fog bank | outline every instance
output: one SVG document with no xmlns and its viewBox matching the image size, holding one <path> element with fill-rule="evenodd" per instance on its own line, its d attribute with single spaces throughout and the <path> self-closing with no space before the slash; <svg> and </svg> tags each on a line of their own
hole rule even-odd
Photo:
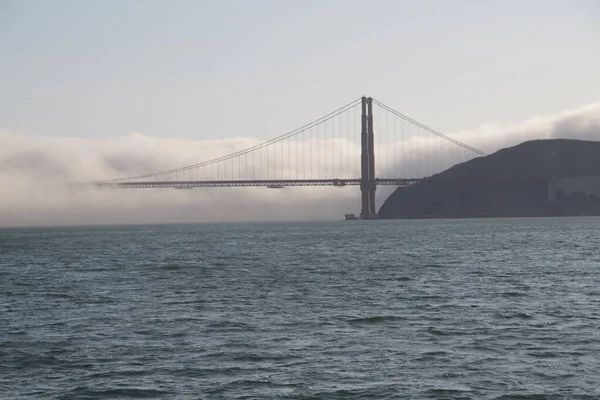
<svg viewBox="0 0 600 400">
<path fill-rule="evenodd" d="M 258 143 L 256 139 L 240 137 L 218 140 L 189 140 L 170 138 L 152 138 L 136 132 L 114 139 L 87 139 L 64 137 L 44 137 L 0 129 L 0 184 L 2 188 L 0 199 L 0 226 L 25 226 L 136 223 L 162 223 L 340 219 L 345 212 L 359 213 L 359 191 L 357 187 L 335 188 L 288 188 L 277 190 L 261 188 L 209 188 L 186 191 L 169 189 L 119 190 L 72 190 L 67 183 L 89 181 L 154 172 L 196 163 L 243 149 Z M 600 140 L 600 103 L 594 103 L 577 109 L 564 111 L 555 115 L 540 116 L 507 126 L 483 125 L 473 129 L 447 133 L 451 137 L 489 153 L 531 139 L 560 138 Z M 378 188 L 377 196 L 379 206 L 393 188 Z"/>
</svg>

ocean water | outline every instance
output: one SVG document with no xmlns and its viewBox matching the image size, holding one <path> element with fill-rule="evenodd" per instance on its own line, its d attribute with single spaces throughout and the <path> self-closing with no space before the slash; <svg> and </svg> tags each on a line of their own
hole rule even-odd
<svg viewBox="0 0 600 400">
<path fill-rule="evenodd" d="M 124 398 L 175 399 L 600 399 L 600 218 L 549 219 L 409 221 L 353 221 L 306 223 L 139 226 L 71 228 L 0 229 L 0 399 L 103 399 Z"/>
</svg>

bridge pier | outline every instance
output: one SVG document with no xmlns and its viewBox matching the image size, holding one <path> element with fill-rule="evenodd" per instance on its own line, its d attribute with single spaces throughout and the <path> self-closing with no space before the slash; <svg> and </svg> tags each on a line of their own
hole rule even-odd
<svg viewBox="0 0 600 400">
<path fill-rule="evenodd" d="M 370 204 L 369 191 L 369 183 L 368 185 L 369 173 L 368 169 L 369 165 L 368 158 L 369 157 L 368 150 L 367 116 L 367 98 L 363 96 L 361 106 L 361 181 L 360 185 L 361 193 L 361 206 L 360 219 L 367 219 L 370 211 L 369 202 Z"/>
<path fill-rule="evenodd" d="M 367 98 L 363 96 L 362 101 L 361 130 L 361 211 L 360 215 L 361 219 L 373 219 L 377 218 L 375 199 L 376 184 L 375 179 L 374 133 L 373 128 L 373 121 L 372 98 Z"/>
<path fill-rule="evenodd" d="M 370 96 L 367 100 L 367 128 L 368 140 L 369 180 L 369 215 L 371 219 L 377 218 L 377 214 L 375 200 L 376 183 L 375 180 L 375 165 L 374 142 L 373 113 L 372 100 Z"/>
</svg>

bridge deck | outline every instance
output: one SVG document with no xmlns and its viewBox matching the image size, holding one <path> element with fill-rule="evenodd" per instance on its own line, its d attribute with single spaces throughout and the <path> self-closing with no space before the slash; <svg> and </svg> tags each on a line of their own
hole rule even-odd
<svg viewBox="0 0 600 400">
<path fill-rule="evenodd" d="M 104 182 L 95 184 L 101 188 L 166 188 L 189 189 L 197 187 L 259 187 L 276 188 L 291 187 L 314 186 L 332 186 L 339 187 L 360 185 L 361 179 L 317 179 L 295 180 L 233 180 L 211 181 L 160 181 Z M 377 178 L 375 181 L 376 185 L 384 185 L 407 186 L 420 182 L 422 179 L 386 178 Z"/>
</svg>

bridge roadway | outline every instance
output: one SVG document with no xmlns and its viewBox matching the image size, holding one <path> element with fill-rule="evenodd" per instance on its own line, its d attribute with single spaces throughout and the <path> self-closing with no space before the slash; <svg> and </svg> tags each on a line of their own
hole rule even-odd
<svg viewBox="0 0 600 400">
<path fill-rule="evenodd" d="M 153 181 L 109 182 L 97 182 L 96 186 L 102 188 L 167 188 L 184 189 L 216 187 L 265 187 L 275 189 L 286 187 L 319 186 L 332 186 L 336 187 L 355 186 L 359 186 L 361 182 L 360 178 L 354 179 L 321 179 L 287 180 L 276 179 L 266 180 L 224 180 L 202 181 Z M 375 185 L 392 185 L 404 187 L 420 182 L 422 179 L 375 178 Z"/>
</svg>

